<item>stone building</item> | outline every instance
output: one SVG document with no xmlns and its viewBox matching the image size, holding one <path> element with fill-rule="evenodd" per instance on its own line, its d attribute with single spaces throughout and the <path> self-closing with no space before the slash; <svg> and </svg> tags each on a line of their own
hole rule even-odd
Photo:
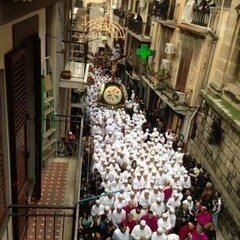
<svg viewBox="0 0 240 240">
<path fill-rule="evenodd" d="M 125 79 L 126 83 L 132 85 L 137 95 L 143 98 L 150 111 L 157 109 L 160 117 L 164 122 L 165 128 L 170 128 L 177 133 L 183 142 L 186 143 L 189 137 L 194 118 L 201 105 L 201 99 L 200 94 L 201 90 L 206 88 L 209 77 L 212 72 L 209 70 L 214 67 L 217 61 L 216 56 L 221 50 L 221 44 L 226 43 L 227 39 L 225 35 L 226 23 L 227 19 L 233 19 L 232 15 L 236 17 L 235 3 L 230 1 L 225 1 L 223 5 L 221 1 L 216 1 L 214 6 L 210 6 L 206 9 L 201 9 L 200 2 L 194 3 L 189 8 L 190 0 L 186 6 L 186 1 L 163 1 L 165 4 L 154 1 L 125 1 L 108 1 L 108 9 L 113 20 L 118 22 L 126 29 L 126 37 L 124 41 L 124 55 L 130 56 L 126 62 L 122 75 Z M 154 56 L 149 56 L 147 60 L 142 62 L 137 52 L 144 43 L 150 49 L 156 52 Z M 163 69 L 167 70 L 169 76 L 164 75 Z M 124 11 L 123 19 L 118 13 Z M 190 11 L 188 15 L 185 12 Z"/>
<path fill-rule="evenodd" d="M 240 168 L 240 153 L 239 149 L 240 145 L 240 82 L 239 69 L 240 60 L 239 55 L 240 42 L 239 38 L 240 34 L 240 27 L 239 8 L 238 1 L 233 1 L 228 16 L 225 20 L 225 25 L 223 38 L 220 44 L 216 49 L 213 58 L 212 66 L 209 74 L 207 87 L 201 92 L 202 102 L 200 110 L 197 115 L 195 127 L 194 127 L 188 148 L 195 156 L 198 161 L 202 163 L 210 173 L 217 189 L 222 193 L 224 206 L 220 227 L 226 239 L 238 239 L 240 226 Z"/>
</svg>

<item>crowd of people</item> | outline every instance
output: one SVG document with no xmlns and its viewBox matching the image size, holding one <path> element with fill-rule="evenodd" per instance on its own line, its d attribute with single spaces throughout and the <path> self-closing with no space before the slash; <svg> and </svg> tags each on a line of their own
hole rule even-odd
<svg viewBox="0 0 240 240">
<path fill-rule="evenodd" d="M 80 206 L 79 233 L 79 239 L 124 240 L 145 240 L 149 239 L 156 240 L 184 240 L 188 239 L 195 240 L 215 240 L 218 215 L 221 209 L 221 194 L 214 189 L 209 173 L 198 163 L 194 160 L 189 152 L 184 153 L 182 148 L 173 145 L 174 134 L 169 129 L 163 132 L 156 128 L 150 130 L 145 127 L 147 121 L 144 112 L 137 106 L 132 98 L 133 112 L 130 117 L 125 108 L 104 108 L 98 106 L 98 95 L 100 86 L 107 81 L 112 81 L 110 74 L 106 74 L 106 70 L 96 65 L 94 69 L 95 83 L 88 87 L 88 95 L 87 99 L 88 107 L 87 111 L 90 127 L 91 145 L 86 146 L 83 162 L 83 168 L 86 174 L 83 174 L 81 198 L 86 200 Z"/>
</svg>

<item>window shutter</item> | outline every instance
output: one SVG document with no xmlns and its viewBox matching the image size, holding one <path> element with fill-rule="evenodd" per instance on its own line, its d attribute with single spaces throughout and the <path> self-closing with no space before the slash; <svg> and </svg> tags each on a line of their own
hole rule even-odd
<svg viewBox="0 0 240 240">
<path fill-rule="evenodd" d="M 8 103 L 9 127 L 10 144 L 11 174 L 12 196 L 12 204 L 27 204 L 28 177 L 27 170 L 27 107 L 26 84 L 25 48 L 17 50 L 13 51 L 5 55 L 6 73 L 7 91 Z M 20 239 L 25 234 L 27 221 L 25 218 L 14 219 L 14 224 L 16 239 Z M 15 210 L 19 213 L 22 213 L 26 210 L 22 209 Z"/>
<path fill-rule="evenodd" d="M 183 47 L 180 63 L 177 80 L 175 89 L 179 91 L 185 91 L 187 81 L 192 59 L 193 51 L 192 49 L 184 49 Z"/>
</svg>

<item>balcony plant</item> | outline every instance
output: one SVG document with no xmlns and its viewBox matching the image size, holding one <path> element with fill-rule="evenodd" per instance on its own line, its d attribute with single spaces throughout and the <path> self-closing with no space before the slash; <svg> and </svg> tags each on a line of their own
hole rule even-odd
<svg viewBox="0 0 240 240">
<path fill-rule="evenodd" d="M 146 67 L 146 69 L 147 73 L 151 76 L 154 76 L 155 74 L 154 68 L 155 64 L 156 63 L 150 63 L 152 64 L 148 64 Z"/>
<path fill-rule="evenodd" d="M 171 88 L 170 83 L 170 77 L 171 79 L 170 71 L 168 69 L 164 68 L 160 68 L 160 69 L 156 74 L 155 72 L 156 85 L 156 89 L 159 90 L 166 90 L 170 88 Z"/>
</svg>

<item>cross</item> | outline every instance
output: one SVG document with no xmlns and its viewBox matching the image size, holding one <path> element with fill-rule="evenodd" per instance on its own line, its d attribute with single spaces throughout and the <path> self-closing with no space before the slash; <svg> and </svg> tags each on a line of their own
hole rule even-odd
<svg viewBox="0 0 240 240">
<path fill-rule="evenodd" d="M 155 51 L 153 50 L 151 50 L 149 49 L 147 44 L 142 44 L 140 50 L 138 47 L 137 51 L 137 55 L 139 55 L 142 61 L 145 61 L 146 60 L 148 56 L 153 56 L 155 55 Z"/>
</svg>

